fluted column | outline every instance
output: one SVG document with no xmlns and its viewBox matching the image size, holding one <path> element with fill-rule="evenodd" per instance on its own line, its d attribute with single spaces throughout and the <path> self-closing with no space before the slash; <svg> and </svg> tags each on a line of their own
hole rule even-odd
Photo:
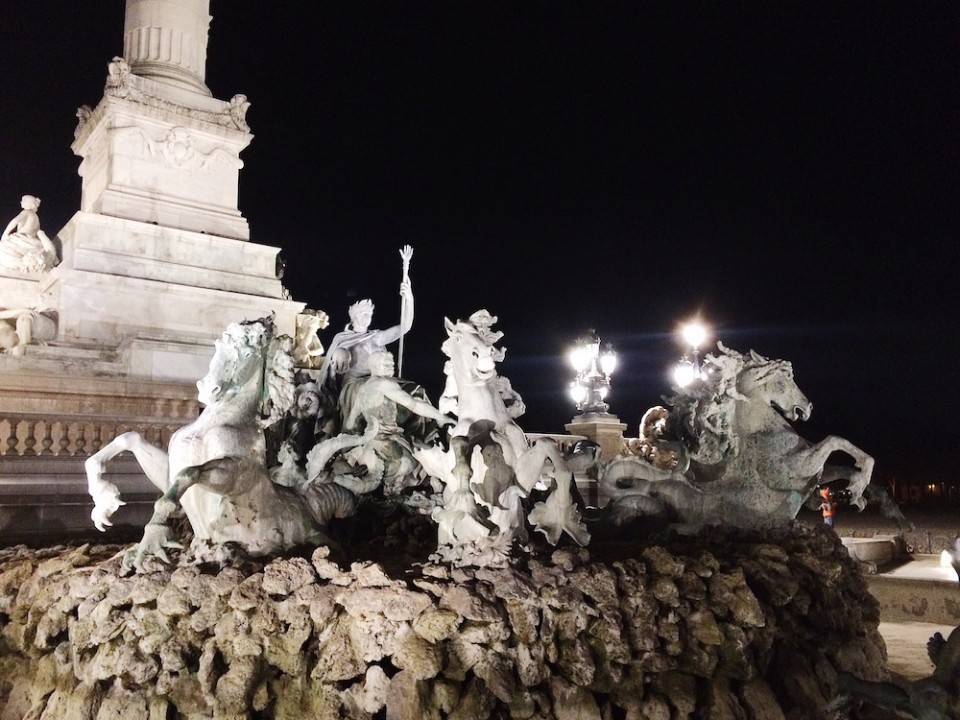
<svg viewBox="0 0 960 720">
<path fill-rule="evenodd" d="M 209 26 L 211 18 L 209 11 L 209 0 L 126 0 L 124 35 L 124 58 L 134 74 L 205 94 L 211 94 L 205 83 L 205 69 Z"/>
</svg>

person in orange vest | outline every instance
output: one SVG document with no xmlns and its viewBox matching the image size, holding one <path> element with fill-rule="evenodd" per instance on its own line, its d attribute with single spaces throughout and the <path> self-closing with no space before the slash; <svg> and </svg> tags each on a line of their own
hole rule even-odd
<svg viewBox="0 0 960 720">
<path fill-rule="evenodd" d="M 822 511 L 824 524 L 834 528 L 835 521 L 836 505 L 832 496 L 829 486 L 823 486 L 819 489 L 822 500 L 819 507 Z"/>
</svg>

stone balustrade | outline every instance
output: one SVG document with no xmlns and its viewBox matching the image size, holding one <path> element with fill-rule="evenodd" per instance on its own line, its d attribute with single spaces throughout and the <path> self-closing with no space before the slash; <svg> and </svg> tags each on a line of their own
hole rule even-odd
<svg viewBox="0 0 960 720">
<path fill-rule="evenodd" d="M 83 457 L 93 454 L 104 444 L 121 433 L 133 430 L 139 433 L 152 444 L 165 448 L 171 435 L 183 423 L 126 423 L 100 419 L 89 420 L 79 419 L 52 420 L 37 416 L 0 415 L 0 456 L 28 457 L 33 456 L 60 456 Z"/>
</svg>

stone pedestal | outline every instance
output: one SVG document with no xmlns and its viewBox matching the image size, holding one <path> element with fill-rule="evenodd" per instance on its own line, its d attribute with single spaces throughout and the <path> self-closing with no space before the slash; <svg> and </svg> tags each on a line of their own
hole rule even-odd
<svg viewBox="0 0 960 720">
<path fill-rule="evenodd" d="M 248 103 L 242 94 L 225 101 L 212 97 L 204 82 L 210 0 L 126 0 L 124 55 L 109 62 L 103 97 L 95 109 L 81 108 L 72 149 L 81 159 L 82 192 L 80 209 L 60 232 L 62 263 L 38 281 L 45 304 L 59 315 L 58 343 L 93 343 L 99 348 L 118 349 L 139 341 L 141 354 L 152 352 L 142 343 L 163 342 L 167 348 L 153 360 L 144 357 L 129 369 L 135 377 L 147 365 L 153 378 L 162 363 L 173 364 L 164 377 L 192 383 L 205 372 L 205 363 L 194 364 L 195 345 L 207 345 L 211 355 L 214 341 L 229 323 L 274 314 L 278 332 L 294 336 L 297 316 L 305 304 L 291 301 L 277 276 L 279 248 L 249 243 L 250 230 L 238 207 L 240 154 L 253 138 L 245 119 Z M 170 343 L 183 343 L 181 359 Z"/>
<path fill-rule="evenodd" d="M 240 155 L 253 138 L 245 119 L 248 103 L 242 94 L 223 101 L 213 97 L 204 82 L 210 0 L 126 0 L 124 58 L 103 58 L 107 71 L 103 97 L 95 108 L 81 107 L 71 149 L 81 158 L 82 193 L 79 210 L 58 234 L 62 263 L 45 273 L 0 272 L 0 309 L 41 311 L 34 324 L 33 343 L 17 347 L 18 356 L 0 353 L 0 540 L 11 531 L 25 532 L 32 518 L 52 518 L 60 531 L 71 529 L 66 508 L 87 505 L 83 459 L 121 432 L 132 428 L 162 447 L 172 431 L 197 417 L 196 380 L 205 375 L 215 342 L 229 323 L 273 315 L 278 333 L 296 336 L 296 319 L 305 304 L 292 301 L 277 276 L 279 248 L 250 243 L 250 230 L 238 207 Z M 23 498 L 44 487 L 35 512 L 24 507 Z M 131 480 L 155 497 L 156 491 L 141 473 Z M 74 515 L 88 516 L 89 506 Z"/>
<path fill-rule="evenodd" d="M 214 342 L 229 323 L 275 313 L 278 332 L 295 336 L 296 317 L 305 305 L 285 298 L 285 291 L 275 271 L 279 249 L 209 234 L 79 211 L 62 230 L 63 262 L 45 277 L 43 292 L 60 312 L 58 339 L 67 342 L 81 340 L 116 346 L 137 338 L 207 344 L 211 356 Z M 180 379 L 196 381 L 205 371 L 205 362 L 198 375 L 194 366 Z"/>
<path fill-rule="evenodd" d="M 623 433 L 628 425 L 620 422 L 618 416 L 607 413 L 588 413 L 575 416 L 570 423 L 565 425 L 565 430 L 574 435 L 583 435 L 600 446 L 600 461 L 608 462 L 620 454 L 623 440 Z"/>
</svg>

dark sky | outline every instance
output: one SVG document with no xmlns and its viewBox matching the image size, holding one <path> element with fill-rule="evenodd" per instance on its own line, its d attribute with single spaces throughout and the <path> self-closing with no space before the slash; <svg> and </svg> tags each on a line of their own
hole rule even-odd
<svg viewBox="0 0 960 720">
<path fill-rule="evenodd" d="M 499 316 L 508 352 L 502 370 L 527 401 L 527 431 L 559 432 L 575 411 L 564 390 L 572 375 L 562 355 L 574 339 L 591 327 L 619 350 L 621 369 L 614 378 L 610 405 L 635 435 L 638 416 L 669 390 L 669 369 L 683 350 L 674 338 L 677 324 L 699 311 L 725 345 L 793 361 L 798 384 L 815 404 L 813 419 L 798 430 L 812 440 L 840 433 L 878 458 L 877 474 L 934 480 L 956 478 L 960 447 L 958 239 L 960 235 L 960 4 L 953 2 L 530 2 L 404 2 L 213 0 L 207 82 L 217 98 L 248 94 L 254 141 L 243 155 L 239 203 L 257 242 L 280 246 L 289 264 L 285 281 L 295 298 L 332 315 L 325 342 L 346 322 L 345 306 L 365 295 L 377 302 L 377 326 L 398 321 L 399 246 L 412 243 L 417 317 L 405 347 L 404 374 L 425 384 L 435 399 L 442 385 L 442 318 L 466 317 L 482 306 Z M 0 215 L 13 217 L 23 192 L 42 196 L 41 220 L 48 232 L 56 232 L 79 206 L 78 160 L 70 151 L 77 106 L 99 102 L 109 58 L 122 52 L 123 0 L 29 0 L 0 10 Z"/>
</svg>

